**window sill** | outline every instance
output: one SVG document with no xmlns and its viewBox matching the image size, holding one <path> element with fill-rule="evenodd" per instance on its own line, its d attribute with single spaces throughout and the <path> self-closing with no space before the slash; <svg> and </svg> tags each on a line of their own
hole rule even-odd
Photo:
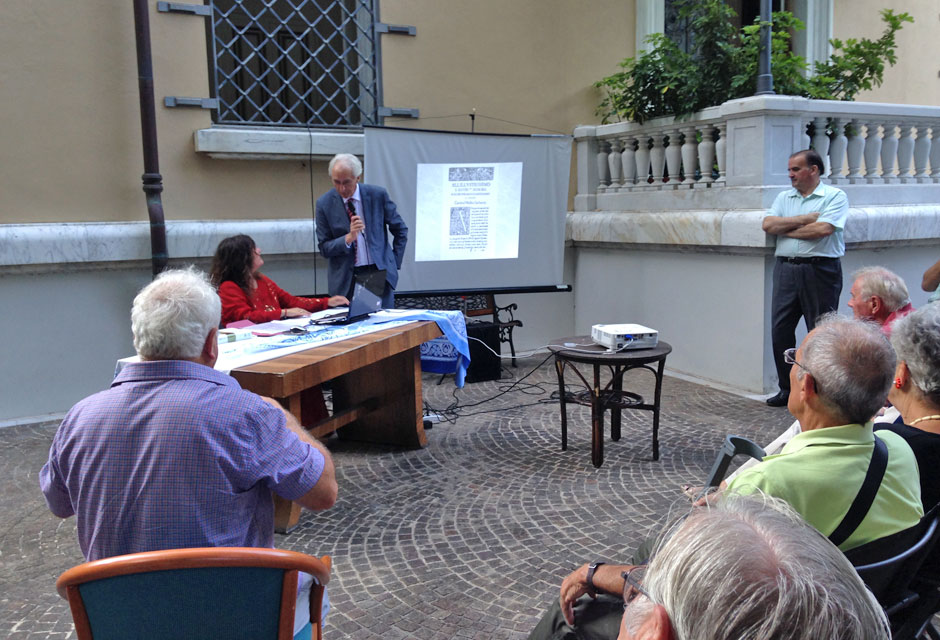
<svg viewBox="0 0 940 640">
<path fill-rule="evenodd" d="M 317 130 L 256 128 L 239 126 L 235 127 L 214 127 L 195 131 L 194 144 L 196 152 L 218 159 L 255 160 L 297 160 L 312 157 L 316 160 L 327 160 L 337 153 L 349 153 L 362 156 L 364 151 L 364 136 L 362 132 L 328 132 Z"/>
</svg>

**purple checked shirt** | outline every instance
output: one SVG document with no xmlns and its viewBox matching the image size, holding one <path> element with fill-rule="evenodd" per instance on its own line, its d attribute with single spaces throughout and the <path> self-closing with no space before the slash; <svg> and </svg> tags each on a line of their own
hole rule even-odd
<svg viewBox="0 0 940 640">
<path fill-rule="evenodd" d="M 87 560 L 149 550 L 205 546 L 236 546 L 273 547 L 273 492 L 293 501 L 313 488 L 323 471 L 324 456 L 286 427 L 283 414 L 254 394 L 241 389 L 233 378 L 202 365 L 184 361 L 152 361 L 128 364 L 114 380 L 111 388 L 82 400 L 69 411 L 54 437 L 48 460 L 40 472 L 40 485 L 52 512 L 61 518 L 76 514 L 80 547 Z"/>
</svg>

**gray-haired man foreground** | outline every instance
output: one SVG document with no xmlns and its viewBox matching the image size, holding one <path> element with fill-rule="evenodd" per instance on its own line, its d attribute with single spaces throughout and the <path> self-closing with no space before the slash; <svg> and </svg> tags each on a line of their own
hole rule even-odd
<svg viewBox="0 0 940 640">
<path fill-rule="evenodd" d="M 108 389 L 83 400 L 70 410 L 58 430 L 38 479 L 51 511 L 59 517 L 76 516 L 80 548 L 87 560 L 146 551 L 192 547 L 274 547 L 272 491 L 311 509 L 327 509 L 333 505 L 338 493 L 331 454 L 274 401 L 243 390 L 233 378 L 213 369 L 218 354 L 217 333 L 221 308 L 219 297 L 203 275 L 194 271 L 166 271 L 136 296 L 131 314 L 134 345 L 142 361 L 125 366 Z M 308 609 L 302 598 L 309 593 L 309 576 L 302 579 L 294 630 L 310 636 Z"/>
<path fill-rule="evenodd" d="M 744 496 L 730 494 L 710 506 L 696 508 L 663 536 L 647 567 L 600 565 L 592 572 L 593 590 L 599 592 L 595 601 L 588 597 L 587 564 L 564 581 L 560 601 L 542 620 L 529 638 L 648 640 L 733 640 L 757 638 L 764 640 L 886 640 L 889 636 L 883 613 L 843 554 L 815 529 L 804 522 L 785 502 L 762 495 Z M 568 621 L 561 619 L 559 607 Z"/>
</svg>

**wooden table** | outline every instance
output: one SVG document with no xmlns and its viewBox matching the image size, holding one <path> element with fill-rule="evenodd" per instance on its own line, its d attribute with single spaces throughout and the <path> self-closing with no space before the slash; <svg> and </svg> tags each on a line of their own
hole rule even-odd
<svg viewBox="0 0 940 640">
<path fill-rule="evenodd" d="M 419 345 L 443 334 L 435 322 L 419 321 L 317 347 L 233 370 L 231 374 L 245 389 L 276 399 L 303 424 L 314 437 L 322 437 L 338 429 L 338 435 L 343 438 L 415 448 L 426 446 L 423 418 Z M 332 379 L 333 415 L 313 426 L 303 418 L 309 416 L 313 393 L 322 393 L 316 386 Z M 299 505 L 275 496 L 275 530 L 285 534 L 298 523 L 300 512 Z"/>
<path fill-rule="evenodd" d="M 592 464 L 599 468 L 603 462 L 603 426 L 605 409 L 611 409 L 611 439 L 618 442 L 621 436 L 621 408 L 647 410 L 653 412 L 653 427 L 652 438 L 653 460 L 659 460 L 658 432 L 662 381 L 665 361 L 672 348 L 669 344 L 661 341 L 653 349 L 634 349 L 617 352 L 608 352 L 605 347 L 594 344 L 590 336 L 573 336 L 552 341 L 548 347 L 555 354 L 555 366 L 558 377 L 561 412 L 562 451 L 567 449 L 567 426 L 566 403 L 571 402 L 591 407 L 592 429 Z M 623 390 L 622 383 L 624 372 L 639 368 L 651 371 L 655 377 L 655 387 L 653 403 L 645 403 L 641 395 Z M 570 366 L 587 390 L 577 393 L 566 392 L 564 375 L 567 365 L 575 363 L 590 364 L 593 368 L 593 385 L 574 367 Z M 600 370 L 601 366 L 607 366 L 611 373 L 611 378 L 602 389 L 600 383 Z M 652 368 L 653 363 L 659 363 L 656 369 Z"/>
</svg>

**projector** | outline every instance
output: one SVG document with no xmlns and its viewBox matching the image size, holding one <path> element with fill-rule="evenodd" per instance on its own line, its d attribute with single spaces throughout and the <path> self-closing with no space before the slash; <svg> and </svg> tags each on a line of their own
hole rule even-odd
<svg viewBox="0 0 940 640">
<path fill-rule="evenodd" d="M 613 351 L 652 348 L 658 344 L 658 332 L 645 326 L 634 324 L 594 324 L 592 328 L 591 337 L 594 342 Z"/>
</svg>

